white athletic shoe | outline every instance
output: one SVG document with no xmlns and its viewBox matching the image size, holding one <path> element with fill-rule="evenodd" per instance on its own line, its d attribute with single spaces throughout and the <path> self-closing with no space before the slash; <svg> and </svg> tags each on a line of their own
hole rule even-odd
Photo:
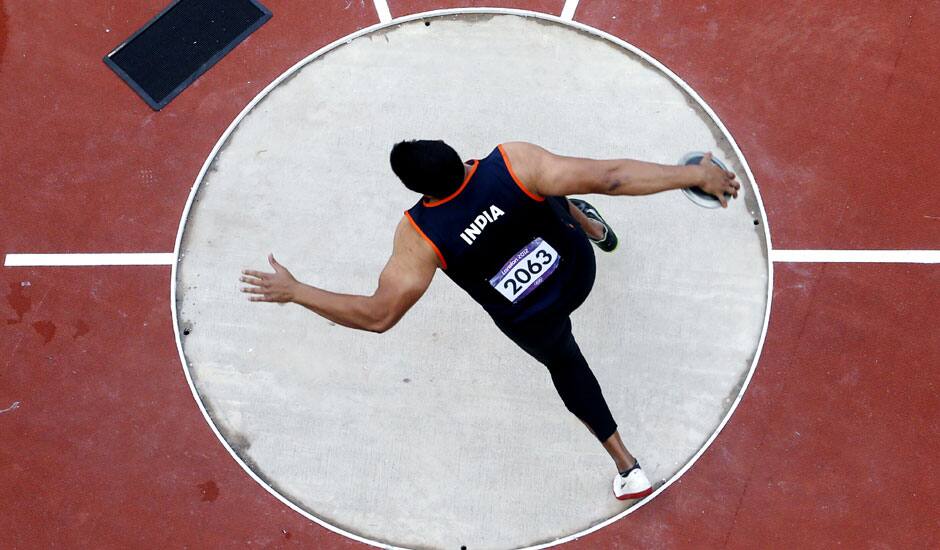
<svg viewBox="0 0 940 550">
<path fill-rule="evenodd" d="M 613 491 L 616 498 L 620 500 L 626 500 L 639 499 L 650 495 L 653 491 L 651 483 L 637 462 L 624 476 L 618 473 L 613 480 Z"/>
</svg>

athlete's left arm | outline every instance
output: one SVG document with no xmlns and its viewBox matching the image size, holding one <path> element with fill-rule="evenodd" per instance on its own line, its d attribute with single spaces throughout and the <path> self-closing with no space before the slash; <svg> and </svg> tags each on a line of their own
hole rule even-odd
<svg viewBox="0 0 940 550">
<path fill-rule="evenodd" d="M 347 327 L 381 333 L 393 327 L 427 290 L 439 264 L 434 252 L 423 242 L 404 218 L 396 230 L 392 254 L 380 276 L 377 290 L 370 296 L 342 294 L 331 292 L 297 281 L 290 272 L 269 255 L 269 261 L 276 272 L 267 273 L 251 270 L 244 270 L 240 281 L 253 285 L 242 289 L 251 295 L 250 301 L 287 303 L 294 302 L 334 322 Z"/>
</svg>

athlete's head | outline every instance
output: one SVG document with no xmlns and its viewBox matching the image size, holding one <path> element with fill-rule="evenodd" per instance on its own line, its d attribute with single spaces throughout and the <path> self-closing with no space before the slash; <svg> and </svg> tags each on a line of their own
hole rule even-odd
<svg viewBox="0 0 940 550">
<path fill-rule="evenodd" d="M 412 140 L 397 143 L 391 150 L 390 161 L 392 169 L 408 189 L 426 195 L 439 198 L 445 197 L 456 191 L 464 180 L 464 166 L 457 152 L 441 140 Z"/>
</svg>

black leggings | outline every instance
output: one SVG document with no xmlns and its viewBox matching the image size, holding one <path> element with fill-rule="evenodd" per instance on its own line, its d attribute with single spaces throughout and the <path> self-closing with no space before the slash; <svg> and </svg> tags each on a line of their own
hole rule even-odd
<svg viewBox="0 0 940 550">
<path fill-rule="evenodd" d="M 534 319 L 513 323 L 496 322 L 500 330 L 530 355 L 548 368 L 555 387 L 566 407 L 590 428 L 599 441 L 604 442 L 616 431 L 617 427 L 597 381 L 573 336 L 570 315 L 586 298 L 594 282 L 595 268 L 592 254 L 590 260 L 585 259 L 579 267 L 579 281 L 569 286 L 569 302 L 561 306 L 553 313 L 539 314 Z"/>
</svg>

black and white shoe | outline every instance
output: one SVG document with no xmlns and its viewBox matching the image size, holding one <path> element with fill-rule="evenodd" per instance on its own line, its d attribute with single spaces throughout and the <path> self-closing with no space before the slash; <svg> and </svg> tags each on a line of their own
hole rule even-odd
<svg viewBox="0 0 940 550">
<path fill-rule="evenodd" d="M 602 224 L 606 230 L 603 239 L 595 239 L 589 236 L 589 238 L 597 247 L 606 252 L 611 252 L 615 250 L 619 242 L 615 233 L 599 213 L 596 208 L 586 201 L 579 199 L 568 199 L 571 203 L 589 218 Z"/>
</svg>

